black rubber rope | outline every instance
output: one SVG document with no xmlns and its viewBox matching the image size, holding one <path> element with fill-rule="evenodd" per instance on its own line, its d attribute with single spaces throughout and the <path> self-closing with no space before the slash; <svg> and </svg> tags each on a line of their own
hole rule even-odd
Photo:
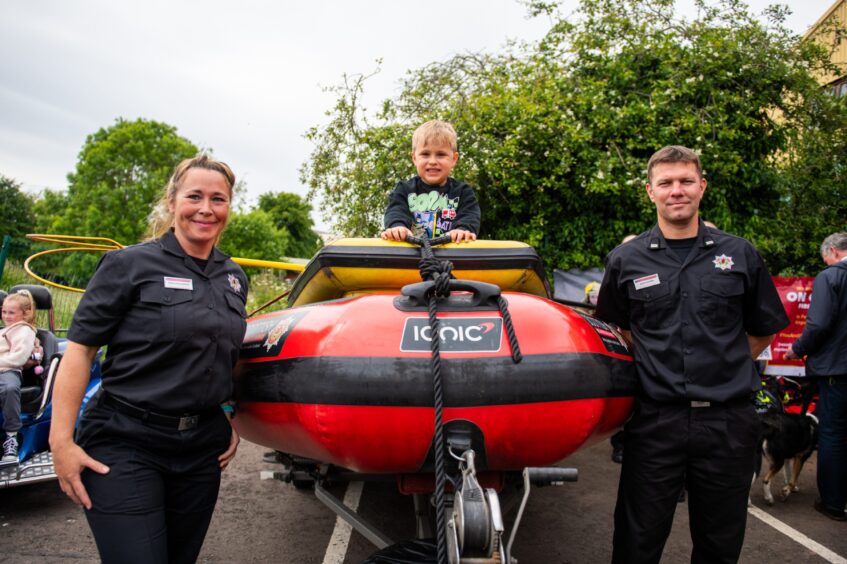
<svg viewBox="0 0 847 564">
<path fill-rule="evenodd" d="M 434 446 L 437 544 L 438 564 L 448 564 L 446 529 L 446 495 L 445 490 L 447 477 L 444 462 L 443 414 L 444 400 L 440 353 L 439 322 L 437 316 L 438 298 L 450 296 L 449 283 L 452 266 L 451 261 L 439 261 L 435 259 L 429 239 L 424 238 L 414 242 L 421 245 L 422 258 L 420 262 L 420 272 L 422 279 L 435 281 L 435 289 L 429 300 L 429 319 L 431 339 L 431 372 L 432 376 L 435 424 Z"/>
<path fill-rule="evenodd" d="M 517 338 L 515 333 L 510 314 L 508 310 L 508 303 L 502 296 L 498 296 L 498 303 L 499 309 L 504 321 L 512 353 L 513 362 L 516 364 L 521 362 L 522 356 Z"/>
</svg>

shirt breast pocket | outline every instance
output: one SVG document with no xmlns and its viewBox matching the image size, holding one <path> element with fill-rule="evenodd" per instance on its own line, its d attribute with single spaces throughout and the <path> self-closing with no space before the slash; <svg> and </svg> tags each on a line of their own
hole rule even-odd
<svg viewBox="0 0 847 564">
<path fill-rule="evenodd" d="M 718 328 L 725 328 L 734 326 L 739 323 L 743 316 L 742 306 L 744 290 L 744 280 L 739 276 L 729 274 L 725 275 L 712 275 L 706 276 L 701 279 L 700 306 L 697 314 L 707 326 Z"/>
<path fill-rule="evenodd" d="M 151 342 L 181 342 L 190 339 L 193 335 L 193 295 L 192 291 L 170 289 L 159 286 L 147 286 L 141 288 L 140 297 L 140 305 L 150 322 L 142 330 L 151 334 Z"/>
<path fill-rule="evenodd" d="M 659 284 L 638 290 L 633 285 L 629 286 L 628 293 L 631 309 L 632 324 L 648 330 L 655 330 L 667 325 L 675 307 L 675 303 L 668 282 Z"/>
<path fill-rule="evenodd" d="M 227 311 L 231 338 L 237 349 L 241 346 L 246 329 L 246 313 L 245 304 L 239 296 L 229 292 L 224 295 L 228 306 Z"/>
</svg>

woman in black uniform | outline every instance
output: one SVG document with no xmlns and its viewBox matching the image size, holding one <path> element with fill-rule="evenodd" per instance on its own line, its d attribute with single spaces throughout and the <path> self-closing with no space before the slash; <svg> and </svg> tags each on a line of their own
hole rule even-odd
<svg viewBox="0 0 847 564">
<path fill-rule="evenodd" d="M 103 562 L 196 562 L 217 499 L 221 472 L 234 456 L 240 438 L 229 424 L 232 375 L 245 330 L 247 280 L 242 270 L 214 246 L 227 222 L 235 177 L 227 165 L 203 155 L 179 163 L 153 216 L 150 240 L 104 255 L 78 307 L 68 334 L 69 343 L 57 375 L 50 440 L 55 469 L 63 491 L 76 503 L 83 505 Z M 102 390 L 88 404 L 73 440 L 75 421 L 96 352 L 103 345 L 109 346 L 102 371 Z"/>
</svg>

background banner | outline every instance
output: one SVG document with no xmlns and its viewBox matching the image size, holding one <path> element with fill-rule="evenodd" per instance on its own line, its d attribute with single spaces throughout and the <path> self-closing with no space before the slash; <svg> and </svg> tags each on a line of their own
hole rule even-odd
<svg viewBox="0 0 847 564">
<path fill-rule="evenodd" d="M 771 346 L 766 349 L 758 359 L 768 361 L 765 374 L 792 376 L 805 376 L 805 367 L 802 361 L 785 360 L 784 356 L 791 344 L 799 338 L 805 328 L 807 316 L 814 279 L 813 277 L 772 277 L 790 322 L 788 326 L 777 334 Z"/>
</svg>

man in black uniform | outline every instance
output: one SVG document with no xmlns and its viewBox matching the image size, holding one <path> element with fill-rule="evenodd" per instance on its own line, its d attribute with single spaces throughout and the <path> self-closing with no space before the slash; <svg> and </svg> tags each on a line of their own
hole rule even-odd
<svg viewBox="0 0 847 564">
<path fill-rule="evenodd" d="M 682 146 L 667 146 L 653 155 L 648 164 L 647 194 L 656 206 L 658 225 L 609 253 L 596 311 L 599 318 L 617 325 L 632 346 L 641 388 L 633 416 L 626 426 L 626 443 L 615 514 L 613 562 L 641 563 L 659 562 L 671 526 L 678 497 L 686 480 L 689 494 L 690 528 L 693 542 L 692 563 L 737 562 L 745 534 L 747 498 L 751 481 L 759 423 L 750 400 L 752 393 L 761 387 L 752 361 L 789 322 L 765 265 L 753 246 L 748 241 L 705 226 L 697 214 L 706 186 L 697 154 Z"/>
</svg>

